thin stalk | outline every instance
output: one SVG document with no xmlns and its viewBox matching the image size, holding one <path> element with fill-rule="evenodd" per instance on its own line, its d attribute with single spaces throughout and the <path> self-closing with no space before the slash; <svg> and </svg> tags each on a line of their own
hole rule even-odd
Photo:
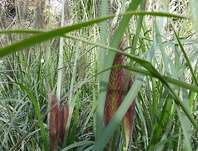
<svg viewBox="0 0 198 151">
<path fill-rule="evenodd" d="M 79 50 L 76 50 L 75 54 L 74 63 L 72 74 L 71 82 L 70 86 L 69 95 L 68 103 L 69 107 L 69 112 L 68 121 L 66 127 L 66 131 L 67 133 L 71 122 L 72 115 L 75 104 L 75 100 L 76 99 L 72 100 L 73 96 L 74 85 L 76 77 L 77 67 L 77 62 L 79 54 Z"/>
<path fill-rule="evenodd" d="M 176 33 L 176 32 L 173 28 L 174 33 L 180 48 L 186 61 L 186 63 L 188 66 L 192 75 L 192 79 L 193 79 L 196 85 L 198 85 L 198 82 L 194 72 L 193 68 L 187 55 L 181 42 L 177 34 Z"/>
<path fill-rule="evenodd" d="M 99 75 L 99 84 L 100 82 L 99 88 L 99 92 L 96 116 L 96 140 L 98 140 L 102 131 L 104 126 L 103 123 L 104 108 L 105 100 L 104 102 L 105 94 L 106 94 L 105 91 L 103 91 L 102 83 L 104 78 L 103 79 L 103 75 Z M 108 45 L 109 41 L 109 25 L 107 20 L 100 24 L 100 42 L 106 44 L 104 45 Z M 108 16 L 109 14 L 109 0 L 101 0 L 100 11 L 100 16 Z M 106 60 L 108 56 L 107 55 L 105 52 L 106 51 L 100 51 L 98 57 L 98 65 L 99 71 L 102 71 L 105 66 L 105 58 Z M 103 48 L 103 50 L 107 50 L 105 49 Z"/>
<path fill-rule="evenodd" d="M 58 68 L 58 72 L 57 85 L 57 89 L 56 93 L 58 101 L 60 101 L 61 91 L 61 84 L 62 82 L 63 68 L 64 70 L 63 65 L 64 67 L 63 63 L 63 59 L 64 51 L 63 47 L 64 45 L 64 41 L 63 37 L 60 37 L 59 52 Z M 62 0 L 62 7 L 61 22 L 61 27 L 65 26 L 64 25 L 64 19 L 65 15 L 64 11 L 65 13 L 64 7 L 65 9 L 65 0 Z"/>
</svg>

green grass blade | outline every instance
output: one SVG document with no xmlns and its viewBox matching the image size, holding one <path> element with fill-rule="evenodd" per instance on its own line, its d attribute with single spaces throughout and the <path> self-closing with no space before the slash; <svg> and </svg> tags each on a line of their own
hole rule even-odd
<svg viewBox="0 0 198 151">
<path fill-rule="evenodd" d="M 60 28 L 47 32 L 43 32 L 32 36 L 33 37 L 28 38 L 16 43 L 6 47 L 0 49 L 0 57 L 2 57 L 9 54 L 23 49 L 48 40 L 58 36 L 62 36 L 66 33 L 80 29 L 84 27 L 90 26 L 90 25 L 101 22 L 108 19 L 112 18 L 112 16 L 108 17 L 104 17 L 99 19 L 95 19 L 90 21 L 77 24 Z"/>
<path fill-rule="evenodd" d="M 175 85 L 179 86 L 177 87 L 188 89 L 195 92 L 198 92 L 198 87 L 194 85 L 190 84 L 187 83 L 180 80 L 178 80 L 174 78 L 172 78 L 168 76 L 164 76 L 162 75 L 163 78 L 167 80 L 168 83 Z M 152 77 L 155 77 L 155 75 L 152 75 L 150 72 L 140 68 L 128 66 L 122 66 L 125 68 L 131 71 L 139 73 L 145 75 Z"/>
<path fill-rule="evenodd" d="M 187 55 L 181 42 L 179 38 L 174 29 L 173 28 L 174 33 L 180 48 L 186 61 L 186 63 L 188 66 L 192 75 L 193 81 L 194 81 L 197 86 L 198 84 L 198 82 L 194 72 L 193 68 Z"/>
<path fill-rule="evenodd" d="M 103 123 L 104 105 L 104 100 L 103 102 L 105 95 L 105 91 L 103 91 L 102 84 L 103 80 L 103 76 L 102 74 L 98 76 L 98 78 L 100 86 L 98 99 L 98 103 L 96 115 L 96 140 L 97 142 L 100 137 L 100 135 L 103 129 Z M 100 42 L 106 44 L 104 45 L 109 45 L 109 41 L 110 35 L 109 36 L 110 26 L 110 22 L 106 21 L 105 21 L 100 24 Z M 102 71 L 105 66 L 105 61 L 108 56 L 107 55 L 109 54 L 104 53 L 105 48 L 104 50 L 98 52 L 98 67 L 99 71 Z M 109 1 L 105 0 L 101 0 L 100 11 L 100 15 L 103 16 L 107 16 L 110 14 L 109 7 L 110 9 L 110 5 Z"/>
<path fill-rule="evenodd" d="M 82 141 L 80 142 L 76 142 L 72 144 L 69 145 L 61 150 L 62 151 L 68 151 L 81 146 L 88 146 L 93 144 L 95 142 L 89 141 Z"/>
<path fill-rule="evenodd" d="M 187 83 L 180 80 L 178 80 L 174 78 L 172 78 L 168 76 L 163 76 L 167 81 L 168 82 L 171 84 L 173 84 L 183 88 L 188 89 L 195 92 L 198 92 L 198 87 L 194 85 L 190 84 Z M 87 40 L 83 39 L 85 38 L 80 38 L 73 36 L 66 36 L 64 37 L 69 38 L 75 40 L 81 41 L 88 44 L 96 46 L 107 49 L 110 51 L 111 51 L 119 52 L 120 51 L 114 48 L 109 47 L 99 43 L 91 42 Z M 121 66 L 129 70 L 146 75 L 157 78 L 156 76 L 152 74 L 148 71 L 140 68 L 129 66 Z M 112 69 L 110 68 L 105 68 L 103 71 L 99 72 L 101 74 L 106 71 Z M 130 55 L 136 58 L 138 58 L 139 61 L 144 61 L 144 60 L 136 56 L 132 55 Z M 127 55 L 125 52 L 124 55 Z"/>
<path fill-rule="evenodd" d="M 35 111 L 35 115 L 38 121 L 38 122 L 40 129 L 41 138 L 42 142 L 43 142 L 42 147 L 44 150 L 48 150 L 48 144 L 47 133 L 45 129 L 41 114 L 40 107 L 39 103 L 36 98 L 31 91 L 30 89 L 25 86 L 19 83 L 17 83 L 17 84 L 23 92 L 27 94 L 28 97 L 32 103 Z"/>
<path fill-rule="evenodd" d="M 184 116 L 184 115 L 178 108 L 177 111 L 181 125 L 182 130 L 183 132 L 184 138 L 183 142 L 184 140 L 184 144 L 185 146 L 183 147 L 187 149 L 185 150 L 192 151 L 191 140 L 192 130 L 190 121 L 188 120 L 186 116 Z"/>
<path fill-rule="evenodd" d="M 140 33 L 143 25 L 142 26 L 143 22 L 143 16 L 139 16 L 137 19 L 136 27 L 136 31 L 132 41 L 132 46 L 131 50 L 132 54 L 133 54 L 136 48 L 136 47 Z M 143 11 L 145 10 L 145 7 L 146 1 L 142 1 L 141 4 L 140 8 L 142 12 Z"/>
<path fill-rule="evenodd" d="M 0 57 L 3 57 L 11 53 L 22 50 L 23 49 L 40 43 L 51 39 L 58 36 L 62 36 L 67 33 L 87 27 L 94 24 L 99 23 L 112 18 L 115 16 L 113 15 L 111 16 L 109 16 L 91 20 L 89 21 L 76 24 L 60 28 L 55 29 L 47 32 L 41 32 L 33 30 L 34 31 L 20 30 L 16 30 L 0 31 L 1 34 L 6 33 L 10 34 L 13 33 L 26 33 L 30 34 L 30 33 L 34 34 L 38 32 L 38 34 L 34 35 L 31 37 L 20 41 L 8 46 L 1 48 L 0 49 Z M 166 17 L 171 17 L 182 18 L 184 19 L 185 17 L 177 15 L 169 14 L 170 13 L 154 12 L 137 12 L 132 11 L 125 13 L 121 14 L 121 16 L 144 15 L 142 16 L 148 15 Z M 115 41 L 117 41 L 116 39 Z M 114 41 L 113 43 L 115 43 Z M 113 44 L 112 46 L 114 46 Z"/>
<path fill-rule="evenodd" d="M 191 0 L 191 8 L 193 21 L 194 27 L 197 32 L 198 32 L 198 13 L 197 15 L 198 5 L 197 0 Z"/>
</svg>

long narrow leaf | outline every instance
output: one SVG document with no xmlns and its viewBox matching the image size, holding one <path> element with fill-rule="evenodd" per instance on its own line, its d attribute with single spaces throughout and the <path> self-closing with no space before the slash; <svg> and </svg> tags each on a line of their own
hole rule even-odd
<svg viewBox="0 0 198 151">
<path fill-rule="evenodd" d="M 173 28 L 174 33 L 180 48 L 186 61 L 186 63 L 188 66 L 192 75 L 192 77 L 196 85 L 198 85 L 198 82 L 194 72 L 193 68 L 187 55 L 181 42 L 177 34 Z"/>
<path fill-rule="evenodd" d="M 36 118 L 37 118 L 40 129 L 41 137 L 43 143 L 42 146 L 43 149 L 48 150 L 47 136 L 43 121 L 42 120 L 41 112 L 40 110 L 40 106 L 36 98 L 31 91 L 32 90 L 30 90 L 25 86 L 19 83 L 17 83 L 23 92 L 27 94 L 28 97 L 31 101 L 33 105 L 35 112 Z"/>
<path fill-rule="evenodd" d="M 195 92 L 198 92 L 198 87 L 194 85 L 189 84 L 180 80 L 175 79 L 168 76 L 163 76 L 167 81 L 168 82 L 171 84 L 177 85 L 177 86 L 188 89 Z M 87 43 L 91 45 L 94 45 L 99 47 L 108 49 L 109 51 L 113 51 L 117 52 L 120 50 L 113 48 L 109 47 L 102 44 L 98 43 L 91 42 L 82 38 L 80 38 L 73 36 L 65 36 L 65 37 L 80 41 Z M 157 77 L 146 70 L 140 68 L 128 66 L 122 66 L 125 68 L 132 71 L 146 75 L 157 78 Z M 103 72 L 107 72 L 105 71 L 112 69 L 110 68 L 106 68 L 99 74 L 103 74 Z M 136 58 L 138 58 L 138 60 L 140 60 L 144 61 L 145 60 L 138 57 L 137 56 L 131 55 L 132 56 Z"/>
<path fill-rule="evenodd" d="M 64 27 L 52 30 L 52 31 L 37 33 L 39 34 L 34 35 L 31 37 L 20 41 L 5 47 L 1 48 L 0 49 L 0 57 L 3 57 L 9 54 L 23 49 L 40 43 L 51 39 L 58 36 L 62 36 L 67 33 L 77 30 L 84 28 L 82 27 L 87 27 L 94 24 L 99 23 L 106 20 L 110 19 L 114 17 L 114 15 L 110 16 L 109 16 L 91 20 L 86 22 L 76 24 L 69 26 Z M 177 15 L 169 14 L 170 13 L 152 12 L 136 12 L 132 11 L 123 14 L 121 14 L 126 16 L 139 15 L 149 15 L 165 17 L 173 17 L 182 18 L 184 19 L 185 17 Z M 0 33 L 23 33 L 25 32 L 30 34 L 31 32 L 27 32 L 27 30 L 11 30 L 9 31 L 1 31 Z M 34 29 L 32 32 L 34 34 L 36 33 Z"/>
</svg>

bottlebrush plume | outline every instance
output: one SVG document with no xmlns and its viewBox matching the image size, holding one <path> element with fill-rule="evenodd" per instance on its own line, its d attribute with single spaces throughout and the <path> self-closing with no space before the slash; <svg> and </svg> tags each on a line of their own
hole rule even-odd
<svg viewBox="0 0 198 151">
<path fill-rule="evenodd" d="M 128 71 L 124 69 L 121 67 L 117 67 L 115 66 L 123 65 L 125 64 L 125 60 L 124 56 L 121 53 L 117 53 L 115 56 L 113 64 L 113 67 L 111 71 L 108 85 L 107 89 L 107 93 L 105 101 L 104 116 L 104 123 L 106 127 L 109 122 L 119 107 L 124 98 L 128 92 L 132 84 L 132 81 L 131 76 Z M 135 105 L 135 101 L 133 101 L 133 102 L 129 108 L 123 119 L 123 124 L 126 142 L 126 146 L 128 149 L 128 145 L 131 139 L 133 128 L 134 123 Z M 125 42 L 126 41 L 122 40 L 119 47 L 119 50 L 123 50 L 123 47 Z"/>
<path fill-rule="evenodd" d="M 117 53 L 115 56 L 113 63 L 113 67 L 111 71 L 108 85 L 107 89 L 107 93 L 105 102 L 104 115 L 104 121 L 105 125 L 107 125 L 111 119 L 114 114 L 117 110 L 122 100 L 123 96 L 125 92 L 124 93 L 125 81 L 125 72 L 123 68 L 119 67 L 116 66 L 121 65 L 125 64 L 124 63 L 124 57 L 121 53 Z M 120 44 L 119 48 L 121 51 L 123 47 L 125 42 L 123 39 L 122 42 Z"/>
<path fill-rule="evenodd" d="M 134 121 L 135 113 L 135 101 L 134 99 L 133 103 L 132 103 L 124 117 L 123 122 L 125 135 L 126 147 L 127 149 L 128 147 L 128 146 L 132 138 L 133 130 Z"/>
<path fill-rule="evenodd" d="M 133 129 L 134 125 L 135 111 L 135 101 L 134 99 L 133 103 L 132 103 L 124 117 L 123 122 L 125 137 L 126 144 L 126 148 L 128 148 L 128 146 L 132 138 Z M 128 86 L 128 91 L 132 85 L 132 79 L 129 79 Z"/>
<path fill-rule="evenodd" d="M 65 130 L 69 114 L 69 108 L 67 104 L 63 104 L 63 102 L 60 106 L 59 111 L 59 137 L 62 144 L 64 143 Z"/>
<path fill-rule="evenodd" d="M 49 129 L 50 145 L 50 150 L 52 151 L 56 151 L 57 149 L 58 139 L 58 135 L 59 119 L 59 112 L 57 99 L 55 95 L 49 95 L 50 103 L 50 108 L 49 123 Z"/>
</svg>

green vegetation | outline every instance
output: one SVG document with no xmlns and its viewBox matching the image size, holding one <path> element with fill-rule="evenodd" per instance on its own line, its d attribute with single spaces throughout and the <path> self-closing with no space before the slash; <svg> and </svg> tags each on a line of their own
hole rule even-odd
<svg viewBox="0 0 198 151">
<path fill-rule="evenodd" d="M 92 150 L 101 151 L 105 150 L 112 151 L 140 150 L 157 151 L 191 151 L 198 150 L 198 107 L 197 103 L 198 97 L 198 58 L 197 48 L 198 16 L 196 11 L 198 7 L 196 0 L 181 0 L 169 1 L 163 0 L 159 1 L 153 0 L 100 0 L 100 2 L 96 0 L 66 0 L 62 3 L 55 1 L 38 1 L 0 0 L 0 46 L 0 146 L 0 150 L 18 150 L 25 151 L 40 150 L 65 151 L 69 150 L 86 151 Z M 53 9 L 52 2 L 57 2 L 61 7 Z"/>
</svg>

